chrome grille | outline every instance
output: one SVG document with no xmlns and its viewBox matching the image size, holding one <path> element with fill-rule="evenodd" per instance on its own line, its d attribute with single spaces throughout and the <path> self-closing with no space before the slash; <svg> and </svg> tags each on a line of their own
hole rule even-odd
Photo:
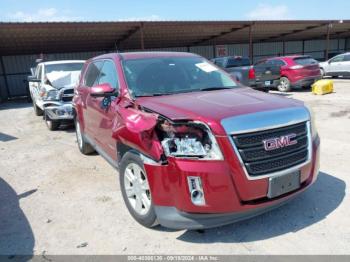
<svg viewBox="0 0 350 262">
<path fill-rule="evenodd" d="M 72 101 L 74 94 L 74 89 L 72 88 L 65 88 L 60 90 L 61 94 L 61 100 L 64 102 L 68 102 Z"/>
</svg>

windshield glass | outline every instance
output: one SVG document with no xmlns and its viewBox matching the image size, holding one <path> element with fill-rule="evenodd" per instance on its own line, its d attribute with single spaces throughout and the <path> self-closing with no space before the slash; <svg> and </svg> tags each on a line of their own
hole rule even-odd
<svg viewBox="0 0 350 262">
<path fill-rule="evenodd" d="M 64 64 L 51 64 L 45 65 L 45 74 L 47 74 L 56 71 L 54 72 L 61 71 L 81 71 L 82 67 L 83 67 L 84 63 L 68 63 Z"/>
<path fill-rule="evenodd" d="M 224 88 L 234 88 L 239 86 L 230 78 L 230 76 L 216 67 L 209 63 L 205 59 L 198 57 L 174 57 L 168 58 L 164 57 L 148 58 L 123 61 L 123 67 L 129 90 L 130 90 L 133 96 L 137 97 L 142 96 L 163 95 L 190 92 L 199 91 L 206 89 L 213 89 L 214 90 Z"/>
</svg>

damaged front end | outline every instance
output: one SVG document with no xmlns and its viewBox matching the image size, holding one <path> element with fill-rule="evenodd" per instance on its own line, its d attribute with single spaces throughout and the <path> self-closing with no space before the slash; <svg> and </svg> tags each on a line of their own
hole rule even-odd
<svg viewBox="0 0 350 262">
<path fill-rule="evenodd" d="M 71 86 L 59 89 L 53 88 L 47 91 L 43 96 L 43 104 L 46 115 L 52 120 L 72 120 L 74 117 L 72 104 L 72 100 L 74 95 L 74 90 Z"/>
<path fill-rule="evenodd" d="M 159 137 L 165 154 L 167 157 L 190 158 L 201 160 L 222 160 L 223 157 L 216 140 L 210 129 L 206 124 L 196 121 L 188 121 L 174 122 L 167 120 L 161 120 L 158 124 L 157 128 Z"/>
<path fill-rule="evenodd" d="M 117 120 L 115 123 L 114 133 L 113 137 L 132 148 L 134 148 L 146 156 L 150 157 L 155 161 L 165 163 L 169 157 L 202 160 L 222 160 L 223 156 L 216 140 L 209 127 L 205 124 L 199 121 L 183 120 L 173 121 L 159 114 L 151 112 L 144 108 L 137 108 L 127 107 L 119 110 L 121 119 Z"/>
</svg>

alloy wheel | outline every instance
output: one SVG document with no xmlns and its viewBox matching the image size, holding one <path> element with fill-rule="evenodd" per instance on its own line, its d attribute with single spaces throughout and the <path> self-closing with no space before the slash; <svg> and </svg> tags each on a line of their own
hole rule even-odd
<svg viewBox="0 0 350 262">
<path fill-rule="evenodd" d="M 146 215 L 149 211 L 151 207 L 151 196 L 149 186 L 146 175 L 140 166 L 134 163 L 130 163 L 125 170 L 124 181 L 124 185 L 127 198 L 131 206 L 138 215 Z"/>
</svg>

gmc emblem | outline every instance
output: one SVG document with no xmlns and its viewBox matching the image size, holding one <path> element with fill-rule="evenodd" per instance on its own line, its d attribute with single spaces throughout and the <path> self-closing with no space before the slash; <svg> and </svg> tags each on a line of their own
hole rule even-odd
<svg viewBox="0 0 350 262">
<path fill-rule="evenodd" d="M 297 144 L 297 140 L 291 140 L 296 137 L 296 133 L 292 133 L 290 134 L 279 137 L 268 139 L 262 141 L 264 145 L 264 149 L 267 151 L 269 151 Z"/>
</svg>

